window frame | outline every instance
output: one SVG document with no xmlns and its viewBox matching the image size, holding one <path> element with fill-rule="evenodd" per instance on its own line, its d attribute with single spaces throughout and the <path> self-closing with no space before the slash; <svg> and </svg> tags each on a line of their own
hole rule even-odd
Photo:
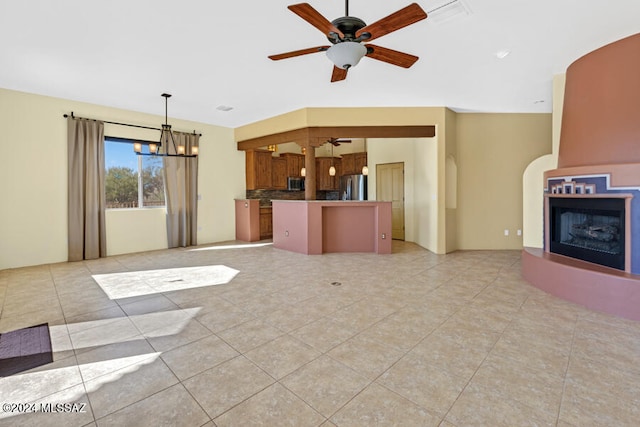
<svg viewBox="0 0 640 427">
<path fill-rule="evenodd" d="M 164 197 L 164 204 L 160 206 L 144 206 L 144 187 L 142 169 L 143 171 L 143 156 L 135 154 L 133 147 L 134 143 L 140 143 L 144 147 L 148 147 L 149 144 L 158 144 L 158 141 L 151 141 L 129 138 L 109 136 L 105 135 L 104 139 L 105 143 L 105 162 L 106 160 L 106 142 L 112 142 L 126 144 L 130 145 L 132 153 L 137 157 L 137 170 L 133 172 L 137 173 L 137 206 L 133 207 L 128 207 L 106 208 L 108 210 L 119 210 L 142 209 L 166 209 L 166 191 Z M 165 186 L 164 179 L 164 173 L 163 176 L 163 191 Z M 105 175 L 108 169 L 105 166 Z"/>
</svg>

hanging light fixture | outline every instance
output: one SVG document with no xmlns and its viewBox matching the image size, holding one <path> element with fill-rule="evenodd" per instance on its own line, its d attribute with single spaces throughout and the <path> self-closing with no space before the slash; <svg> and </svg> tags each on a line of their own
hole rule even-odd
<svg viewBox="0 0 640 427">
<path fill-rule="evenodd" d="M 331 165 L 329 169 L 329 175 L 331 176 L 335 176 L 336 172 L 336 170 L 333 164 L 334 160 L 333 153 L 333 145 L 332 143 L 331 150 Z"/>
<path fill-rule="evenodd" d="M 161 96 L 165 98 L 165 122 L 162 126 L 160 138 L 158 143 L 148 143 L 149 153 L 142 153 L 142 143 L 134 143 L 134 152 L 138 155 L 167 156 L 165 157 L 197 157 L 199 153 L 198 146 L 191 147 L 189 155 L 186 153 L 186 149 L 184 145 L 176 145 L 175 139 L 171 130 L 171 125 L 168 124 L 168 98 L 172 96 L 171 94 L 163 93 Z M 168 144 L 170 140 L 176 154 L 170 154 L 166 148 L 161 152 L 163 139 Z"/>
<path fill-rule="evenodd" d="M 367 176 L 369 172 L 368 166 L 365 164 L 362 168 L 362 174 L 366 176 Z M 365 137 L 364 142 L 364 147 L 365 155 L 367 155 L 367 140 Z M 368 160 L 368 157 L 367 158 Z M 367 162 L 368 164 L 368 161 Z"/>
</svg>

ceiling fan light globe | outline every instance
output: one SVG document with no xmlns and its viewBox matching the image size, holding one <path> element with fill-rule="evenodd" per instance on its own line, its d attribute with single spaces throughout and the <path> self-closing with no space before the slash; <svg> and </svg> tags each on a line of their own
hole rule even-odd
<svg viewBox="0 0 640 427">
<path fill-rule="evenodd" d="M 361 58 L 367 54 L 367 48 L 360 43 L 354 42 L 341 42 L 330 47 L 326 52 L 327 56 L 338 68 L 347 69 L 356 65 L 357 65 Z"/>
</svg>

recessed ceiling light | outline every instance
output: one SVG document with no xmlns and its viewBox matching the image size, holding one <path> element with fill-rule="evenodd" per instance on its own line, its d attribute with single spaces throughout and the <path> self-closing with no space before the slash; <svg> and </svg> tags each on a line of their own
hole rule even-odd
<svg viewBox="0 0 640 427">
<path fill-rule="evenodd" d="M 218 105 L 220 106 L 216 107 L 217 110 L 227 112 L 233 109 L 233 107 L 224 105 Z"/>
<path fill-rule="evenodd" d="M 507 57 L 511 52 L 510 50 L 504 49 L 506 50 L 501 50 L 495 53 L 495 56 L 499 59 L 503 59 Z"/>
</svg>

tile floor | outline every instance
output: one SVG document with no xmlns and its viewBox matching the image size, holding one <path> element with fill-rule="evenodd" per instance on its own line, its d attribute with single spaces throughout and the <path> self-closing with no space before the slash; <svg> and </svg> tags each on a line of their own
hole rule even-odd
<svg viewBox="0 0 640 427">
<path fill-rule="evenodd" d="M 636 426 L 640 417 L 640 323 L 593 312 L 552 297 L 528 285 L 520 276 L 519 251 L 466 251 L 437 256 L 411 243 L 394 242 L 393 255 L 354 254 L 306 256 L 278 250 L 269 245 L 237 246 L 237 241 L 208 247 L 151 252 L 76 263 L 66 263 L 0 271 L 0 333 L 48 321 L 54 349 L 54 363 L 0 380 L 0 403 L 85 403 L 83 413 L 0 413 L 0 425 L 67 426 L 320 426 L 554 426 Z"/>
</svg>

